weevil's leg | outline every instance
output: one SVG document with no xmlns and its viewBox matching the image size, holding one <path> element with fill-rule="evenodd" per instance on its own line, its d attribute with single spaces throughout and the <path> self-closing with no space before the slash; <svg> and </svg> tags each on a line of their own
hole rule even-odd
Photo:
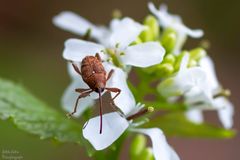
<svg viewBox="0 0 240 160">
<path fill-rule="evenodd" d="M 105 88 L 108 92 L 112 92 L 117 93 L 111 100 L 110 105 L 114 107 L 115 109 L 116 106 L 114 102 L 114 99 L 120 94 L 121 90 L 117 88 Z"/>
<path fill-rule="evenodd" d="M 78 66 L 72 62 L 71 63 L 74 69 L 78 74 L 82 75 L 82 74 Z"/>
<path fill-rule="evenodd" d="M 92 90 L 89 88 L 90 89 L 78 88 L 74 90 L 79 93 L 81 93 L 86 92 Z"/>
<path fill-rule="evenodd" d="M 107 78 L 107 82 L 111 77 L 114 72 L 114 70 L 112 68 L 108 74 Z"/>
<path fill-rule="evenodd" d="M 68 113 L 67 116 L 70 117 L 75 113 L 76 113 L 79 100 L 79 99 L 83 98 L 87 96 L 92 92 L 93 92 L 93 90 L 89 90 L 91 91 L 84 92 L 79 95 L 75 103 L 74 111 L 72 113 Z"/>
<path fill-rule="evenodd" d="M 111 100 L 114 101 L 114 100 L 121 92 L 122 91 L 118 88 L 105 88 L 107 91 L 117 93 Z"/>
<path fill-rule="evenodd" d="M 112 99 L 111 98 L 110 106 L 116 111 L 123 117 L 125 117 L 124 113 L 117 107 L 119 106 L 116 106 L 116 105 Z M 110 89 L 109 91 L 108 89 L 107 92 L 111 93 Z"/>
<path fill-rule="evenodd" d="M 96 53 L 95 57 L 101 62 L 102 62 L 102 60 L 99 54 L 100 53 Z"/>
</svg>

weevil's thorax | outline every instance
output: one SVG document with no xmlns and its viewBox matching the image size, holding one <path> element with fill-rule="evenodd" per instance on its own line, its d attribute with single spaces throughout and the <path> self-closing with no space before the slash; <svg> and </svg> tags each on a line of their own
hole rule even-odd
<svg viewBox="0 0 240 160">
<path fill-rule="evenodd" d="M 106 72 L 103 66 L 101 61 L 99 61 L 96 57 L 92 56 L 87 56 L 82 60 L 81 67 L 82 77 L 84 82 L 87 83 L 88 86 L 95 91 L 98 92 L 98 89 L 102 89 L 100 90 L 103 91 L 106 85 Z"/>
</svg>

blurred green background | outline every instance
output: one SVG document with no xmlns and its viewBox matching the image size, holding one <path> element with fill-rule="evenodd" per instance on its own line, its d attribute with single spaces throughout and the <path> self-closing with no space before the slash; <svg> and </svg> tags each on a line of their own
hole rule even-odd
<svg viewBox="0 0 240 160">
<path fill-rule="evenodd" d="M 63 42 L 68 38 L 77 36 L 58 29 L 52 23 L 52 17 L 61 11 L 66 10 L 70 10 L 80 14 L 95 23 L 107 24 L 111 17 L 112 9 L 120 9 L 124 16 L 130 16 L 137 20 L 141 21 L 148 12 L 147 5 L 147 0 L 87 0 L 53 0 L 49 1 L 45 0 L 23 0 L 19 1 L 9 0 L 1 0 L 0 11 L 0 77 L 7 78 L 21 83 L 29 89 L 37 96 L 64 114 L 60 107 L 60 99 L 63 92 L 70 81 L 66 69 L 66 63 L 62 58 Z M 205 34 L 204 39 L 210 40 L 211 46 L 208 52 L 215 62 L 219 79 L 224 86 L 232 90 L 232 95 L 231 99 L 235 105 L 236 109 L 235 118 L 235 124 L 234 128 L 239 129 L 239 120 L 240 122 L 239 110 L 240 100 L 238 99 L 240 86 L 239 87 L 240 75 L 239 70 L 240 30 L 240 1 L 236 0 L 230 0 L 226 1 L 220 0 L 170 0 L 168 1 L 154 1 L 156 5 L 162 2 L 167 3 L 171 12 L 181 15 L 185 23 L 192 28 L 201 28 L 205 30 Z M 16 150 L 27 160 L 40 160 L 44 159 L 48 160 L 57 159 L 61 160 L 68 159 L 74 160 L 87 159 L 84 151 L 78 146 L 74 144 L 59 144 L 55 142 L 46 140 L 40 141 L 38 137 L 27 134 L 17 129 L 9 122 L 0 121 L 0 150 Z M 230 140 L 189 139 L 171 138 L 169 140 L 182 159 L 187 160 L 200 160 L 204 159 L 209 160 L 239 160 L 240 136 Z M 211 112 L 207 114 L 207 119 L 214 123 L 218 123 L 216 113 Z M 186 47 L 193 47 L 199 44 L 201 40 L 190 40 Z M 126 149 L 122 154 L 122 159 L 126 159 Z"/>
</svg>

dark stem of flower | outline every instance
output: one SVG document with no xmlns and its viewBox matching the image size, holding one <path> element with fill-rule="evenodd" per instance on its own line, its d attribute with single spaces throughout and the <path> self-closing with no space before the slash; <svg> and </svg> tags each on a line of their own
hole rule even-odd
<svg viewBox="0 0 240 160">
<path fill-rule="evenodd" d="M 147 107 L 149 108 L 144 108 L 135 114 L 132 115 L 126 118 L 128 121 L 131 120 L 138 118 L 149 112 L 151 112 L 155 109 L 152 107 Z"/>
<path fill-rule="evenodd" d="M 101 135 L 102 131 L 102 102 L 101 89 L 99 89 L 99 93 L 98 91 L 99 95 L 99 98 L 100 108 L 99 112 L 100 110 L 100 132 L 99 132 Z"/>
</svg>

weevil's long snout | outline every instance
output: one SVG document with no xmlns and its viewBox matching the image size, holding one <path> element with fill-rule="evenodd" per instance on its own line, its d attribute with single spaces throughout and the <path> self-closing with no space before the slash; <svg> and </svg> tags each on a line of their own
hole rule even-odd
<svg viewBox="0 0 240 160">
<path fill-rule="evenodd" d="M 100 92 L 103 93 L 105 89 L 106 88 L 97 88 L 96 87 L 95 92 L 100 93 Z"/>
<path fill-rule="evenodd" d="M 100 106 L 99 110 L 100 114 L 99 112 L 100 116 L 100 129 L 99 133 L 102 134 L 102 124 L 103 126 L 102 121 L 102 96 L 101 92 L 102 94 L 102 89 L 100 88 L 98 88 L 99 98 L 99 102 Z"/>
</svg>

